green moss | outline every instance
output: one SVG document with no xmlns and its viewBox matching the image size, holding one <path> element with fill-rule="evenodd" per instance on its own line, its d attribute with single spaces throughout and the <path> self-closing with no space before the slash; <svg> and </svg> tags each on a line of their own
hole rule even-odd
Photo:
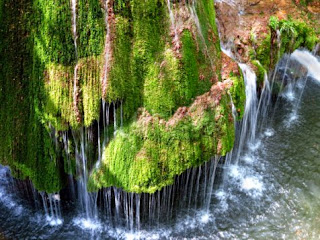
<svg viewBox="0 0 320 240">
<path fill-rule="evenodd" d="M 4 0 L 0 0 L 0 22 L 2 18 L 2 14 L 4 5 Z"/>
<path fill-rule="evenodd" d="M 278 29 L 280 30 L 281 38 L 281 42 L 280 55 L 281 55 L 286 52 L 291 52 L 300 47 L 304 47 L 310 50 L 311 51 L 315 45 L 318 40 L 318 39 L 314 31 L 314 29 L 309 26 L 304 22 L 297 21 L 290 19 L 288 20 L 280 20 L 279 22 Z"/>
<path fill-rule="evenodd" d="M 251 58 L 252 60 L 257 59 L 261 64 L 263 66 L 267 69 L 269 69 L 270 64 L 271 50 L 271 36 L 269 33 L 268 36 L 267 34 L 259 45 L 258 43 L 258 46 L 256 50 L 256 56 L 253 58 Z"/>
<path fill-rule="evenodd" d="M 214 1 L 200 0 L 202 1 L 196 1 L 196 8 L 197 16 L 198 16 L 201 27 L 201 31 L 206 42 L 207 47 L 216 54 L 219 54 L 220 50 L 220 44 L 218 36 L 218 30 L 216 24 L 216 18 L 215 14 Z"/>
<path fill-rule="evenodd" d="M 167 118 L 173 114 L 177 107 L 179 99 L 179 91 L 181 87 L 180 82 L 180 77 L 179 64 L 178 60 L 174 56 L 172 50 L 168 49 L 164 54 L 164 61 L 162 67 L 159 63 L 155 63 L 150 66 L 148 75 L 146 78 L 144 88 L 144 104 L 147 110 L 148 110 L 153 114 L 159 114 L 162 118 Z"/>
<path fill-rule="evenodd" d="M 103 162 L 101 168 L 96 170 L 91 174 L 88 187 L 92 190 L 103 187 L 116 186 L 130 192 L 147 192 L 152 193 L 162 188 L 162 187 L 173 183 L 175 176 L 180 174 L 190 167 L 197 166 L 210 159 L 211 155 L 218 154 L 224 155 L 232 149 L 234 140 L 234 129 L 229 96 L 223 92 L 218 106 L 213 104 L 207 107 L 199 105 L 195 107 L 191 107 L 191 113 L 187 115 L 173 124 L 166 124 L 163 119 L 146 115 L 117 132 L 115 137 L 105 149 Z M 171 119 L 170 122 L 175 120 Z"/>
<path fill-rule="evenodd" d="M 116 16 L 116 36 L 113 47 L 113 52 L 112 65 L 108 80 L 107 101 L 111 102 L 113 101 L 115 102 L 120 100 L 127 99 L 125 109 L 126 116 L 131 115 L 134 110 L 138 107 L 136 102 L 139 98 L 136 82 L 133 81 L 131 65 L 132 43 L 131 41 L 132 37 L 132 32 L 129 20 L 120 16 Z"/>
<path fill-rule="evenodd" d="M 301 5 L 305 7 L 309 5 L 307 4 L 309 4 L 316 1 L 314 0 L 300 0 L 299 3 Z"/>
<path fill-rule="evenodd" d="M 0 131 L 3 138 L 0 143 L 1 152 L 0 157 L 1 164 L 9 165 L 14 175 L 20 179 L 28 178 L 32 181 L 37 189 L 49 192 L 55 192 L 62 188 L 65 176 L 63 163 L 65 156 L 61 152 L 61 147 L 52 140 L 50 136 L 52 129 L 47 126 L 52 126 L 59 130 L 64 130 L 68 128 L 68 124 L 74 125 L 75 120 L 72 103 L 73 78 L 75 62 L 75 55 L 71 27 L 71 10 L 69 2 L 36 0 L 32 1 L 23 0 L 13 3 L 6 1 L 6 10 L 1 16 L 1 25 L 5 26 L 1 30 L 0 40 L 1 44 L 0 51 L 3 56 L 0 62 L 1 99 L 0 118 L 1 122 Z M 99 86 L 99 73 L 96 68 L 100 65 L 95 58 L 79 60 L 79 75 L 83 98 L 84 120 L 88 125 L 99 116 L 99 96 L 96 90 Z"/>
<path fill-rule="evenodd" d="M 303 47 L 308 49 L 311 51 L 319 40 L 316 33 L 314 29 L 306 23 L 300 21 L 294 20 L 290 18 L 286 20 L 285 19 L 281 20 L 274 16 L 272 16 L 269 21 L 270 32 L 259 41 L 255 50 L 255 54 L 250 54 L 252 60 L 258 60 L 261 64 L 264 69 L 273 69 L 278 61 L 284 53 L 290 53 L 298 48 Z M 277 30 L 280 34 L 280 49 L 277 39 Z M 260 68 L 259 66 L 256 67 Z"/>
<path fill-rule="evenodd" d="M 73 63 L 75 60 L 75 53 L 71 28 L 71 18 L 72 20 L 70 1 L 56 0 L 35 0 L 33 3 L 32 15 L 28 16 L 33 20 L 32 24 L 35 24 L 28 29 L 33 32 L 35 53 L 43 63 L 52 63 L 66 65 Z"/>
<path fill-rule="evenodd" d="M 79 66 L 79 78 L 81 82 L 80 86 L 82 93 L 82 98 L 84 121 L 84 126 L 90 126 L 93 122 L 95 120 L 99 119 L 100 113 L 101 86 L 100 81 L 102 73 L 102 67 L 103 65 L 101 60 L 101 56 L 96 57 L 92 57 L 85 59 L 81 59 L 78 64 Z"/>
<path fill-rule="evenodd" d="M 201 50 L 197 50 L 197 43 L 194 39 L 190 31 L 184 30 L 181 37 L 182 46 L 181 71 L 181 84 L 179 94 L 181 99 L 178 106 L 189 105 L 193 101 L 196 96 L 200 95 L 209 90 L 212 84 L 212 80 L 215 76 L 212 67 L 210 59 L 206 58 L 206 57 Z M 212 55 L 218 64 L 220 55 Z"/>
<path fill-rule="evenodd" d="M 47 66 L 44 79 L 45 85 L 45 103 L 42 121 L 45 123 L 49 123 L 57 130 L 67 130 L 70 124 L 73 128 L 78 128 L 79 124 L 76 119 L 73 102 L 74 81 L 75 73 L 74 66 L 66 66 L 51 64 Z M 78 102 L 78 107 L 84 119 L 84 125 L 89 126 L 94 120 L 99 119 L 101 93 L 100 78 L 101 80 L 102 64 L 101 57 L 92 57 L 85 59 L 79 59 L 77 66 L 77 76 L 79 83 L 78 87 L 81 93 L 80 98 L 81 101 Z"/>
<path fill-rule="evenodd" d="M 47 67 L 45 85 L 46 99 L 46 103 L 44 107 L 43 121 L 46 123 L 50 123 L 58 130 L 64 130 L 68 128 L 68 123 L 76 123 L 76 119 L 73 108 L 73 83 L 74 71 L 73 67 L 65 67 L 61 65 L 56 65 L 52 64 Z"/>
<path fill-rule="evenodd" d="M 183 86 L 184 94 L 180 94 L 182 95 L 184 101 L 191 101 L 194 96 L 197 95 L 198 87 L 199 83 L 199 74 L 200 76 L 199 69 L 199 62 L 197 58 L 197 54 L 198 55 L 194 39 L 190 31 L 184 30 L 184 31 L 181 37 L 182 47 L 182 59 L 181 61 L 183 65 L 183 71 L 184 71 L 183 75 L 184 85 L 186 86 Z M 203 88 L 207 89 L 209 87 L 207 86 Z M 209 81 L 205 81 L 203 82 L 207 82 Z"/>
<path fill-rule="evenodd" d="M 257 82 L 257 84 L 261 87 L 262 87 L 264 82 L 264 78 L 267 72 L 267 71 L 262 65 L 259 61 L 255 60 L 253 60 L 252 63 L 256 68 Z"/>
<path fill-rule="evenodd" d="M 233 102 L 238 114 L 237 117 L 238 119 L 236 120 L 241 120 L 243 116 L 245 109 L 246 96 L 245 89 L 245 85 L 241 69 L 239 67 L 239 73 L 241 74 L 235 74 L 232 72 L 231 71 L 230 78 L 233 83 L 232 87 L 229 89 Z"/>
<path fill-rule="evenodd" d="M 105 32 L 104 13 L 101 5 L 99 0 L 89 0 L 91 1 L 83 0 L 77 0 L 77 17 L 78 39 L 78 50 L 79 58 L 85 58 L 93 56 L 99 56 L 103 52 L 105 37 L 106 33 Z M 71 27 L 71 25 L 68 26 Z"/>
</svg>

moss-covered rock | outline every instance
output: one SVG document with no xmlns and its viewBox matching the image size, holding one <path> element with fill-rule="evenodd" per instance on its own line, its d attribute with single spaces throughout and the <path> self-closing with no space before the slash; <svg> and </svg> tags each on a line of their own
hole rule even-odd
<svg viewBox="0 0 320 240">
<path fill-rule="evenodd" d="M 262 88 L 264 83 L 264 79 L 267 73 L 267 71 L 259 61 L 260 60 L 254 60 L 251 62 L 255 68 L 254 70 L 255 70 L 257 77 L 257 84 L 259 88 Z"/>
<path fill-rule="evenodd" d="M 101 167 L 93 171 L 89 180 L 89 185 L 90 191 L 104 187 L 116 186 L 130 192 L 147 192 L 152 193 L 166 185 L 173 184 L 175 176 L 180 174 L 187 169 L 191 167 L 197 166 L 208 160 L 214 155 L 224 155 L 232 149 L 235 135 L 234 130 L 232 112 L 228 90 L 233 84 L 229 81 L 225 83 L 220 83 L 212 87 L 209 92 L 198 97 L 190 107 L 185 107 L 179 108 L 173 116 L 167 120 L 153 116 L 145 109 L 141 109 L 137 120 L 118 131 L 115 137 L 105 149 Z"/>
<path fill-rule="evenodd" d="M 115 108 L 109 119 L 116 126 L 124 125 L 114 136 L 108 135 L 111 140 L 105 149 L 102 167 L 93 172 L 90 183 L 92 188 L 114 185 L 134 192 L 152 192 L 173 182 L 174 176 L 193 166 L 197 166 L 216 154 L 225 155 L 233 146 L 234 132 L 229 95 L 221 82 L 221 55 L 213 1 L 201 0 L 194 4 L 183 1 L 170 3 L 175 20 L 171 23 L 166 0 L 122 0 L 110 1 L 106 4 L 98 0 L 78 0 L 76 8 L 76 36 L 73 35 L 71 6 L 69 1 L 37 0 L 20 0 L 15 3 L 8 0 L 1 0 L 0 5 L 0 52 L 2 56 L 0 63 L 0 135 L 0 163 L 10 166 L 15 177 L 31 179 L 37 189 L 55 193 L 64 186 L 66 174 L 74 173 L 76 143 L 70 139 L 69 153 L 64 152 L 62 135 L 72 131 L 76 135 L 83 127 L 92 128 L 92 141 L 88 146 L 88 168 L 97 160 L 97 128 L 101 115 L 101 99 Z M 239 72 L 229 76 L 235 82 L 228 87 L 241 116 L 244 108 L 243 79 Z"/>
<path fill-rule="evenodd" d="M 251 60 L 257 60 L 261 63 L 253 62 L 253 63 L 258 69 L 258 73 L 261 73 L 262 71 L 261 67 L 268 70 L 272 70 L 283 55 L 285 53 L 291 53 L 295 50 L 299 48 L 305 48 L 311 51 L 320 40 L 319 39 L 313 27 L 304 22 L 292 19 L 285 19 L 279 20 L 277 17 L 273 16 L 270 18 L 269 25 L 270 29 L 268 34 L 267 34 L 256 44 L 255 49 L 255 54 L 251 54 Z"/>
</svg>

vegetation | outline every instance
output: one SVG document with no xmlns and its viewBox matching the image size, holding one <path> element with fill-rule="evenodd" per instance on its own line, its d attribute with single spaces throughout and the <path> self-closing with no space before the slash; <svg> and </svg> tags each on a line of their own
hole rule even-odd
<svg viewBox="0 0 320 240">
<path fill-rule="evenodd" d="M 295 20 L 290 18 L 280 20 L 276 17 L 272 16 L 269 21 L 270 31 L 258 41 L 256 39 L 254 43 L 252 39 L 253 48 L 250 52 L 251 63 L 255 66 L 257 75 L 258 84 L 262 86 L 264 76 L 265 72 L 274 68 L 276 64 L 283 55 L 285 53 L 291 53 L 295 50 L 299 48 L 305 48 L 311 51 L 319 40 L 317 34 L 313 28 L 304 22 Z"/>
<path fill-rule="evenodd" d="M 245 93 L 245 86 L 243 76 L 241 71 L 239 67 L 239 74 L 236 74 L 232 72 L 230 74 L 230 80 L 231 78 L 233 84 L 229 91 L 231 95 L 233 102 L 234 105 L 237 111 L 237 120 L 241 120 L 243 116 L 245 109 L 246 96 Z"/>
<path fill-rule="evenodd" d="M 23 179 L 29 178 L 38 190 L 53 192 L 59 191 L 64 185 L 67 174 L 75 172 L 75 148 L 79 141 L 83 127 L 95 129 L 100 116 L 101 98 L 116 108 L 117 120 L 120 121 L 120 101 L 123 108 L 122 120 L 124 127 L 113 136 L 110 133 L 111 143 L 106 147 L 102 167 L 94 172 L 91 179 L 91 188 L 114 185 L 130 191 L 143 192 L 151 192 L 173 182 L 174 176 L 189 168 L 201 164 L 215 154 L 225 155 L 233 146 L 234 132 L 229 95 L 224 91 L 218 104 L 208 106 L 194 105 L 198 97 L 210 92 L 211 87 L 220 80 L 221 61 L 219 41 L 215 19 L 214 5 L 212 1 L 201 0 L 196 3 L 194 10 L 199 19 L 199 26 L 191 19 L 187 19 L 179 31 L 179 47 L 173 42 L 171 24 L 166 2 L 162 0 L 120 0 L 114 1 L 111 19 L 114 23 L 110 32 L 111 49 L 106 95 L 102 97 L 102 80 L 105 73 L 105 51 L 106 41 L 105 8 L 99 0 L 77 0 L 77 35 L 75 47 L 72 29 L 72 13 L 69 1 L 53 0 L 19 0 L 14 3 L 8 0 L 0 0 L 0 51 L 2 57 L 0 61 L 0 132 L 1 136 L 0 149 L 0 163 L 10 166 L 15 177 Z M 244 98 L 238 91 L 243 90 L 242 77 L 237 76 L 231 93 L 242 117 Z M 95 139 L 86 148 L 90 166 L 97 156 L 96 130 L 92 130 Z M 189 106 L 194 113 L 182 118 L 173 125 L 162 124 L 176 118 L 177 113 L 185 106 Z M 62 134 L 71 133 L 71 128 L 76 140 L 69 139 L 70 150 L 67 154 L 63 149 Z M 151 114 L 152 122 L 142 125 L 138 112 L 142 109 Z"/>
<path fill-rule="evenodd" d="M 213 101 L 203 105 L 192 105 L 187 113 L 179 119 L 175 116 L 167 122 L 159 117 L 152 117 L 147 111 L 142 110 L 138 120 L 122 128 L 111 141 L 105 150 L 102 166 L 98 169 L 94 170 L 90 177 L 89 183 L 89 187 L 92 191 L 101 187 L 116 186 L 130 192 L 145 192 L 152 193 L 166 185 L 173 184 L 174 178 L 190 167 L 197 166 L 208 160 L 214 155 L 224 155 L 232 149 L 235 135 L 229 96 L 225 89 L 220 98 L 218 105 Z M 219 93 L 215 92 L 213 94 L 219 98 Z"/>
</svg>

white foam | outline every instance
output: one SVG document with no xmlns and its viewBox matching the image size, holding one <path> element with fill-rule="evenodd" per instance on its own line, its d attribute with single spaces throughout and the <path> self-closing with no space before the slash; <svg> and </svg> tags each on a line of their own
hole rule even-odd
<svg viewBox="0 0 320 240">
<path fill-rule="evenodd" d="M 206 213 L 202 215 L 200 219 L 200 222 L 204 224 L 208 223 L 210 220 L 210 215 L 207 213 Z"/>
<path fill-rule="evenodd" d="M 163 231 L 143 231 L 131 232 L 127 232 L 122 229 L 117 229 L 117 235 L 114 235 L 114 232 L 110 232 L 110 236 L 113 236 L 118 239 L 120 235 L 121 236 L 122 236 L 127 240 L 133 240 L 144 239 L 153 240 L 164 239 L 168 239 L 170 234 L 169 233 L 167 230 L 163 229 L 161 230 Z"/>
<path fill-rule="evenodd" d="M 221 190 L 217 191 L 216 194 L 217 198 L 221 200 L 224 199 L 225 199 L 226 195 L 225 191 Z"/>
<path fill-rule="evenodd" d="M 24 208 L 17 203 L 16 203 L 10 194 L 8 194 L 4 188 L 0 188 L 0 201 L 3 205 L 4 206 L 9 209 L 14 211 L 15 215 L 20 215 L 22 213 L 23 209 Z"/>
<path fill-rule="evenodd" d="M 269 128 L 265 130 L 267 131 L 264 132 L 264 134 L 266 137 L 270 137 L 274 135 L 275 133 L 273 129 Z"/>
<path fill-rule="evenodd" d="M 73 220 L 73 222 L 74 224 L 82 229 L 87 230 L 100 230 L 102 227 L 101 223 L 95 220 L 86 218 L 77 218 Z"/>
<path fill-rule="evenodd" d="M 244 161 L 249 164 L 253 163 L 255 159 L 251 156 L 249 155 L 245 155 L 243 158 Z"/>
<path fill-rule="evenodd" d="M 257 178 L 253 176 L 249 176 L 251 177 L 247 177 L 242 180 L 242 188 L 245 190 L 257 190 L 262 191 L 263 187 L 263 183 Z"/>
<path fill-rule="evenodd" d="M 47 225 L 48 224 L 51 226 L 58 226 L 63 224 L 63 219 L 61 218 L 56 217 L 52 217 L 47 215 L 46 218 Z"/>
<path fill-rule="evenodd" d="M 251 151 L 255 151 L 255 150 L 259 149 L 259 148 L 261 145 L 261 141 L 260 140 L 256 140 L 256 142 L 255 143 L 251 143 L 249 144 L 249 148 Z"/>
<path fill-rule="evenodd" d="M 292 111 L 284 121 L 285 126 L 288 127 L 292 126 L 292 124 L 296 123 L 298 121 L 299 117 L 298 113 L 296 111 Z"/>
<path fill-rule="evenodd" d="M 58 218 L 53 218 L 49 221 L 49 225 L 52 226 L 57 226 L 62 225 L 63 221 L 62 219 Z"/>
<path fill-rule="evenodd" d="M 287 90 L 289 91 L 284 92 L 283 96 L 289 101 L 291 102 L 295 100 L 295 95 L 293 91 L 291 90 Z"/>
<path fill-rule="evenodd" d="M 240 174 L 238 166 L 234 165 L 232 166 L 231 166 L 230 170 L 229 174 L 230 172 L 231 177 L 236 178 L 237 178 L 241 175 Z"/>
</svg>

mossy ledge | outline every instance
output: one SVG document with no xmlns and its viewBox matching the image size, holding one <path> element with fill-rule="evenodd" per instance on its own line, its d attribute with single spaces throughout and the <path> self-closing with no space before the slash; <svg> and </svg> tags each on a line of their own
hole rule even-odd
<svg viewBox="0 0 320 240">
<path fill-rule="evenodd" d="M 251 44 L 252 48 L 249 50 L 250 60 L 255 67 L 257 75 L 258 86 L 262 87 L 265 73 L 272 71 L 275 67 L 277 63 L 285 53 L 290 53 L 299 48 L 305 48 L 312 51 L 316 44 L 320 42 L 320 39 L 312 25 L 300 20 L 296 20 L 291 18 L 279 20 L 276 16 L 271 16 L 269 22 L 269 31 L 265 33 L 257 40 L 256 37 L 251 37 Z"/>
<path fill-rule="evenodd" d="M 173 182 L 174 176 L 193 166 L 199 165 L 214 155 L 224 155 L 232 149 L 234 137 L 234 123 L 232 118 L 230 95 L 234 98 L 241 119 L 244 107 L 244 91 L 242 74 L 237 71 L 228 75 L 234 82 L 228 81 L 221 82 L 221 54 L 213 1 L 199 0 L 194 6 L 185 1 L 174 1 L 171 5 L 176 24 L 170 21 L 166 0 L 122 0 L 108 1 L 108 6 L 98 0 L 77 0 L 76 37 L 72 33 L 72 15 L 70 2 L 59 0 L 20 0 L 14 3 L 8 0 L 2 0 L 0 4 L 0 23 L 3 27 L 0 31 L 0 51 L 3 57 L 0 61 L 0 107 L 0 131 L 2 140 L 0 144 L 0 163 L 10 167 L 15 177 L 23 179 L 29 178 L 39 191 L 56 192 L 66 185 L 67 174 L 75 174 L 75 150 L 78 139 L 68 139 L 68 152 L 63 149 L 63 136 L 72 132 L 77 137 L 84 128 L 95 130 L 101 123 L 102 100 L 115 108 L 113 126 L 124 126 L 114 133 L 109 125 L 109 144 L 104 148 L 102 168 L 93 170 L 89 183 L 92 189 L 114 185 L 131 192 L 152 192 Z M 88 148 L 88 169 L 92 168 L 97 157 L 97 133 Z M 104 93 L 104 79 L 106 84 Z"/>
<path fill-rule="evenodd" d="M 195 102 L 189 107 L 180 107 L 170 119 L 166 120 L 157 116 L 152 116 L 147 110 L 143 108 L 139 110 L 137 121 L 130 124 L 117 131 L 114 138 L 105 149 L 101 167 L 92 171 L 89 181 L 89 188 L 91 191 L 104 187 L 115 186 L 130 192 L 145 192 L 152 193 L 167 185 L 173 184 L 174 177 L 180 174 L 187 169 L 199 165 L 208 160 L 214 155 L 224 155 L 232 149 L 235 135 L 234 128 L 234 121 L 228 91 L 233 88 L 233 82 L 229 80 L 222 83 L 215 84 L 210 91 L 196 98 Z"/>
</svg>

